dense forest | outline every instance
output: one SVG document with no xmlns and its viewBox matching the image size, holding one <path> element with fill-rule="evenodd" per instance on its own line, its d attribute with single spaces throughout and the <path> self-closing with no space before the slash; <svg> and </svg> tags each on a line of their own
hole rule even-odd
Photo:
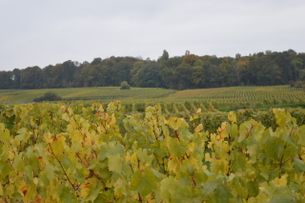
<svg viewBox="0 0 305 203">
<path fill-rule="evenodd" d="M 0 89 L 26 89 L 49 88 L 79 87 L 98 86 L 118 86 L 122 81 L 126 81 L 133 86 L 142 87 L 160 87 L 178 89 L 247 85 L 270 85 L 289 84 L 298 81 L 305 81 L 305 53 L 297 53 L 292 50 L 277 52 L 267 51 L 245 56 L 238 54 L 234 57 L 198 56 L 187 51 L 184 56 L 174 57 L 169 57 L 168 51 L 164 50 L 162 56 L 157 60 L 144 59 L 129 57 L 111 57 L 106 59 L 96 58 L 90 63 L 86 62 L 81 63 L 73 61 L 67 61 L 63 63 L 52 65 L 42 68 L 36 66 L 23 69 L 15 69 L 12 71 L 0 71 Z"/>
</svg>

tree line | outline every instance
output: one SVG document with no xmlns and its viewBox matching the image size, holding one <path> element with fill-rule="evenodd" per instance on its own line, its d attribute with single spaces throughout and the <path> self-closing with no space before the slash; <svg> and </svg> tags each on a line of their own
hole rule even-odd
<svg viewBox="0 0 305 203">
<path fill-rule="evenodd" d="M 0 71 L 0 89 L 27 89 L 50 88 L 80 87 L 103 86 L 119 86 L 122 81 L 126 81 L 133 86 L 140 87 L 159 87 L 177 89 L 215 87 L 245 85 L 275 85 L 286 84 L 305 80 L 305 53 L 298 53 L 292 50 L 278 52 L 266 51 L 244 56 L 238 54 L 234 57 L 198 56 L 187 51 L 183 56 L 170 57 L 168 52 L 164 50 L 162 56 L 155 60 L 130 57 L 112 57 L 104 59 L 96 58 L 91 62 L 85 62 L 81 63 L 70 60 L 62 63 L 41 68 L 37 66 L 29 67 L 22 69 L 15 69 L 12 71 Z"/>
</svg>

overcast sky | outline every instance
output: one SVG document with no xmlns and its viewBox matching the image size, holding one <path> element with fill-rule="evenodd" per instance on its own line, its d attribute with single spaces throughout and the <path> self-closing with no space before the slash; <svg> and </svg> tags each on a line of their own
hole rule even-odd
<svg viewBox="0 0 305 203">
<path fill-rule="evenodd" d="M 96 57 L 123 56 L 131 56 L 155 59 L 162 54 L 163 49 L 168 50 L 170 56 L 181 55 L 187 50 L 198 55 L 213 55 L 222 56 L 229 55 L 233 56 L 237 53 L 244 55 L 251 53 L 268 50 L 281 51 L 291 48 L 299 52 L 305 52 L 305 0 L 169 0 L 20 0 L 0 0 L 0 70 L 8 70 L 36 65 L 41 67 L 66 61 L 66 60 L 89 61 Z"/>
</svg>

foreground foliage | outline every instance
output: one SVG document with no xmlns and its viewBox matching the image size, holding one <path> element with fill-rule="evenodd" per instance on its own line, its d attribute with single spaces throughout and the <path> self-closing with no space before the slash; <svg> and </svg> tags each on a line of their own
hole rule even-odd
<svg viewBox="0 0 305 203">
<path fill-rule="evenodd" d="M 305 202 L 305 125 L 299 126 L 294 118 L 286 110 L 278 109 L 273 110 L 276 124 L 275 129 L 267 128 L 259 122 L 251 119 L 240 123 L 235 112 L 228 113 L 228 122 L 223 122 L 215 133 L 209 133 L 198 120 L 200 109 L 187 119 L 163 114 L 160 106 L 146 107 L 144 114 L 124 114 L 119 103 L 115 102 L 109 104 L 106 109 L 98 103 L 86 107 L 81 105 L 43 104 L 19 105 L 12 107 L 1 107 L 0 126 L 0 201 L 9 202 L 79 202 L 83 201 L 106 202 L 280 202 Z"/>
</svg>

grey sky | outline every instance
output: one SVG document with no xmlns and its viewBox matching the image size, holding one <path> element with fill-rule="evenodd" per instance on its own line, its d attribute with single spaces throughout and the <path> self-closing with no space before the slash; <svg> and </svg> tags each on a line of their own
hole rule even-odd
<svg viewBox="0 0 305 203">
<path fill-rule="evenodd" d="M 193 53 L 200 55 L 208 54 L 221 56 L 228 55 L 233 56 L 237 53 L 246 54 L 267 50 L 281 51 L 291 48 L 300 52 L 305 52 L 305 0 L 165 0 L 26 0 L 0 0 L 0 70 L 7 70 L 36 65 L 43 67 L 47 65 L 63 62 L 67 60 L 90 61 L 96 57 L 106 58 L 113 55 L 118 56 L 138 56 L 156 58 L 161 55 L 163 49 L 167 49 L 171 56 L 184 54 L 185 50 L 189 50 Z"/>
</svg>

